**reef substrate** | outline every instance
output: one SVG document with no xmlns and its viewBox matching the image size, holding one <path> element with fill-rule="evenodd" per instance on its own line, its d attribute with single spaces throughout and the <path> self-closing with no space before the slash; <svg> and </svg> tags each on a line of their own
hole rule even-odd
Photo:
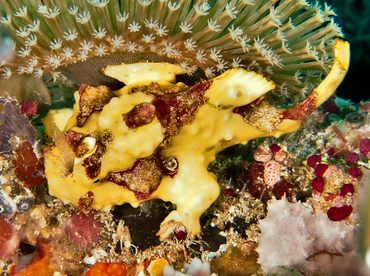
<svg viewBox="0 0 370 276">
<path fill-rule="evenodd" d="M 43 168 L 44 159 L 37 142 L 43 134 L 33 128 L 34 115 L 26 113 L 27 108 L 10 98 L 1 98 L 8 113 L 24 125 L 17 128 L 10 122 L 3 126 L 3 144 L 1 164 L 1 234 L 0 240 L 1 254 L 1 269 L 5 275 L 44 275 L 96 275 L 102 271 L 110 271 L 109 275 L 173 275 L 175 269 L 193 275 L 194 268 L 205 270 L 205 274 L 232 275 L 296 275 L 300 273 L 323 275 L 361 275 L 357 263 L 359 248 L 357 244 L 361 193 L 364 189 L 370 149 L 369 104 L 365 102 L 355 105 L 333 96 L 321 107 L 306 118 L 302 128 L 293 134 L 286 134 L 277 138 L 257 138 L 244 145 L 239 144 L 220 152 L 207 169 L 216 176 L 221 194 L 200 217 L 201 233 L 195 234 L 182 224 L 171 221 L 168 225 L 165 238 L 159 239 L 158 232 L 165 218 L 177 208 L 176 204 L 158 199 L 144 200 L 140 196 L 137 209 L 126 203 L 115 207 L 110 213 L 93 209 L 94 193 L 88 192 L 79 198 L 75 204 L 66 203 L 48 194 Z M 140 125 L 148 120 L 133 120 L 127 115 L 125 120 Z M 72 141 L 79 141 L 76 135 L 66 134 Z M 75 152 L 84 152 L 84 147 L 74 147 Z M 44 147 L 44 152 L 50 152 L 54 145 Z M 9 154 L 13 148 L 16 155 Z M 183 269 L 191 263 L 191 268 Z M 135 114 L 134 110 L 126 114 Z"/>
</svg>

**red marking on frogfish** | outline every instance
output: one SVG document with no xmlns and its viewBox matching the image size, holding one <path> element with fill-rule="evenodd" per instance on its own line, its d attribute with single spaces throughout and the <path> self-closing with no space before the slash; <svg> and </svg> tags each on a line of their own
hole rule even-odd
<svg viewBox="0 0 370 276">
<path fill-rule="evenodd" d="M 137 105 L 130 111 L 126 114 L 124 115 L 124 119 L 126 124 L 129 128 L 134 129 L 143 125 L 150 123 L 153 119 L 155 115 L 155 106 L 149 103 L 142 103 L 138 105 Z"/>
<path fill-rule="evenodd" d="M 299 120 L 301 120 L 305 118 L 310 114 L 316 109 L 316 100 L 317 92 L 313 91 L 307 98 L 307 99 L 300 103 L 299 103 L 292 107 L 282 112 L 282 119 Z"/>
<path fill-rule="evenodd" d="M 80 96 L 82 94 L 87 87 L 89 85 L 85 84 L 81 84 L 81 85 L 78 92 Z"/>
<path fill-rule="evenodd" d="M 142 201 L 146 200 L 150 197 L 153 192 L 146 193 L 134 192 L 134 194 L 135 196 L 138 201 Z"/>
<path fill-rule="evenodd" d="M 178 129 L 185 124 L 191 124 L 194 120 L 194 115 L 200 107 L 206 102 L 206 97 L 205 99 L 204 94 L 210 87 L 213 81 L 206 81 L 197 84 L 189 89 L 178 93 L 169 93 L 162 95 L 158 95 L 154 94 L 154 98 L 152 102 L 156 109 L 156 115 L 162 126 L 166 135 L 175 135 L 178 133 Z"/>
</svg>

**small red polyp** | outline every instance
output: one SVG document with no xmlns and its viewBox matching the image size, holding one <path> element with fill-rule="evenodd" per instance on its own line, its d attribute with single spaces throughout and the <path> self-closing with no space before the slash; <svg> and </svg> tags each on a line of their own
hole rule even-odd
<svg viewBox="0 0 370 276">
<path fill-rule="evenodd" d="M 317 155 L 313 155 L 309 157 L 307 161 L 307 165 L 312 168 L 315 168 L 320 161 L 321 161 L 321 157 Z"/>
<path fill-rule="evenodd" d="M 327 215 L 330 220 L 335 221 L 340 221 L 350 216 L 353 210 L 353 207 L 350 205 L 344 205 L 346 206 L 338 207 L 332 207 L 328 210 Z"/>
</svg>

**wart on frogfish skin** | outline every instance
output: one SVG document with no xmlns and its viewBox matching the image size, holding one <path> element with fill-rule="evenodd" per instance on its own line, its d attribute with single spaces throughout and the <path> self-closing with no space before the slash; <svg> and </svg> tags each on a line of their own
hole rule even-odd
<svg viewBox="0 0 370 276">
<path fill-rule="evenodd" d="M 79 113 L 77 118 L 78 122 L 77 124 L 80 128 L 83 125 L 92 112 L 97 111 L 101 111 L 104 106 L 115 96 L 108 87 L 104 86 L 93 87 L 88 85 L 81 85 L 79 92 L 80 101 L 79 99 Z"/>
</svg>

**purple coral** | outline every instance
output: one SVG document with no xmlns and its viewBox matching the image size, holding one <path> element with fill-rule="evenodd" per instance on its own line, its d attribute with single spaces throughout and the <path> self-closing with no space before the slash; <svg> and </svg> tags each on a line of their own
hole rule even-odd
<svg viewBox="0 0 370 276">
<path fill-rule="evenodd" d="M 350 152 L 345 155 L 345 160 L 348 165 L 353 164 L 357 164 L 357 163 L 359 160 L 359 155 L 358 157 L 357 153 L 353 152 Z"/>
<path fill-rule="evenodd" d="M 30 123 L 27 117 L 21 111 L 21 107 L 16 100 L 8 97 L 0 97 L 0 104 L 3 104 L 3 111 L 0 115 L 0 154 L 2 155 L 11 153 L 14 146 L 9 142 L 10 138 L 14 135 L 21 137 L 26 137 L 29 142 L 33 145 L 36 141 L 36 132 L 34 128 Z"/>
<path fill-rule="evenodd" d="M 69 241 L 76 245 L 85 249 L 91 248 L 95 243 L 97 243 L 101 235 L 103 229 L 104 223 L 100 221 L 97 217 L 97 212 L 93 210 L 86 213 L 79 211 L 72 211 L 70 217 L 67 218 L 64 224 L 64 229 Z"/>
<path fill-rule="evenodd" d="M 27 115 L 28 116 L 32 116 L 36 115 L 37 111 L 37 105 L 34 101 L 30 100 L 26 100 L 21 103 L 21 112 Z"/>
<path fill-rule="evenodd" d="M 6 257 L 12 255 L 17 248 L 18 248 L 19 242 L 19 237 L 17 233 L 16 229 L 9 219 L 2 215 L 0 215 L 0 258 Z"/>
<path fill-rule="evenodd" d="M 370 139 L 366 138 L 364 138 L 360 143 L 360 151 L 363 155 L 368 156 L 370 152 Z"/>
<path fill-rule="evenodd" d="M 14 157 L 12 163 L 14 166 L 14 172 L 18 179 L 20 179 L 27 186 L 36 186 L 45 183 L 46 179 L 44 173 L 44 165 L 43 158 L 38 158 L 29 142 L 24 142 L 14 150 Z"/>
</svg>

